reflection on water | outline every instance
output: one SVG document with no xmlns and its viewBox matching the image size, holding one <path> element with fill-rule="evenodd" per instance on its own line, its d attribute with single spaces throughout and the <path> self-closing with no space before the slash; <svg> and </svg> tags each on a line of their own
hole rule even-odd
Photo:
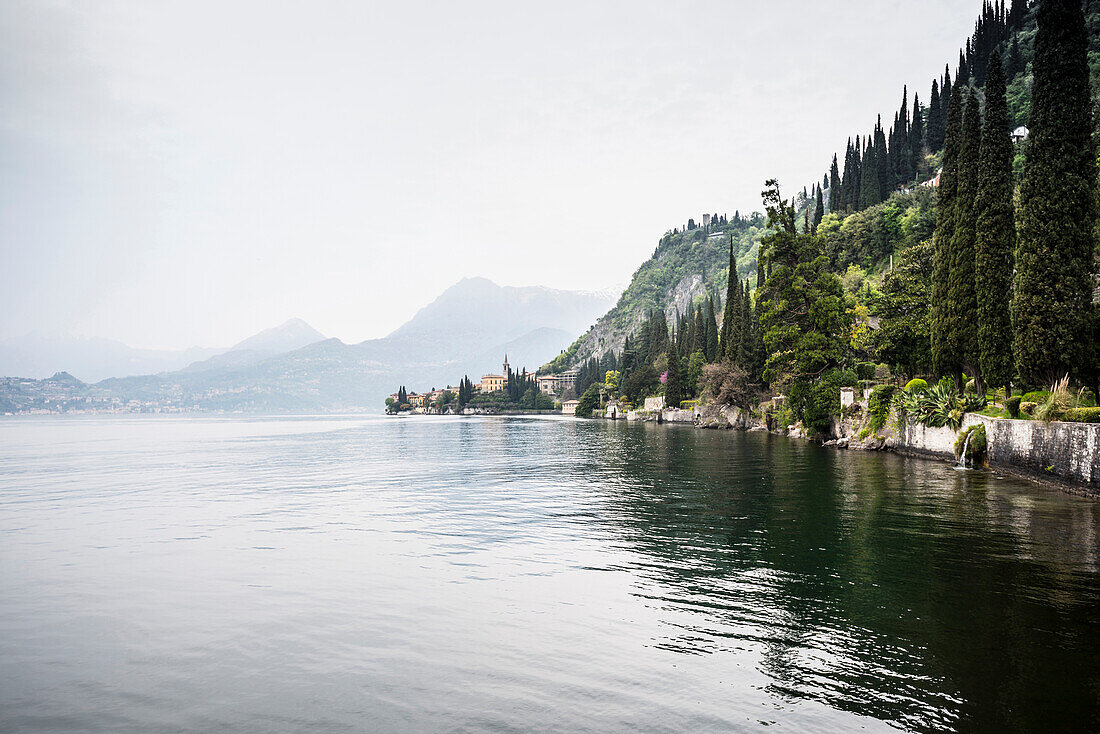
<svg viewBox="0 0 1100 734">
<path fill-rule="evenodd" d="M 178 731 L 682 731 L 745 730 L 774 724 L 795 731 L 907 730 L 1094 731 L 1100 729 L 1098 504 L 984 472 L 957 472 L 945 464 L 888 455 L 833 451 L 773 436 L 554 419 L 328 419 L 18 419 L 0 423 L 0 731 Z"/>
</svg>

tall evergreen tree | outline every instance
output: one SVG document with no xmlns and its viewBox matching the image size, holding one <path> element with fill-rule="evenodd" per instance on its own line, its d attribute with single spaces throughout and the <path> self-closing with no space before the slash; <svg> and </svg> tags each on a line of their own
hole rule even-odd
<svg viewBox="0 0 1100 734">
<path fill-rule="evenodd" d="M 1008 22 L 1010 27 L 1014 30 L 1020 30 L 1024 24 L 1028 10 L 1028 0 L 1012 0 L 1010 10 L 1008 16 Z"/>
<path fill-rule="evenodd" d="M 946 106 L 942 104 L 940 94 L 938 81 L 934 80 L 931 93 L 928 120 L 927 142 L 929 150 L 933 153 L 943 149 L 946 115 Z"/>
<path fill-rule="evenodd" d="M 715 362 L 718 354 L 719 339 L 716 318 L 716 313 L 713 296 L 708 297 L 706 320 L 706 345 L 705 354 L 707 362 Z"/>
<path fill-rule="evenodd" d="M 863 155 L 861 166 L 860 193 L 856 209 L 863 210 L 881 202 L 878 152 L 873 143 L 878 134 L 868 137 L 869 142 Z"/>
<path fill-rule="evenodd" d="M 856 187 L 855 180 L 858 175 L 855 167 L 853 163 L 853 145 L 850 137 L 847 143 L 840 195 L 834 203 L 832 211 L 837 212 L 846 212 L 851 210 L 852 206 L 852 195 Z"/>
<path fill-rule="evenodd" d="M 881 121 L 880 115 L 874 137 L 876 172 L 878 184 L 877 189 L 876 203 L 884 201 L 890 194 L 894 185 L 892 172 L 888 154 L 888 147 Z"/>
<path fill-rule="evenodd" d="M 945 138 L 946 136 L 946 123 L 947 115 L 949 111 L 951 95 L 953 89 L 949 67 L 945 67 L 945 72 L 940 89 L 940 97 L 941 105 L 944 110 Z"/>
<path fill-rule="evenodd" d="M 1015 152 L 1011 138 L 1005 79 L 999 52 L 994 51 L 987 67 L 985 92 L 986 106 L 978 166 L 979 175 L 976 204 L 976 281 L 979 359 L 980 373 L 985 384 L 997 387 L 1009 385 L 1014 372 L 1010 307 L 1016 237 L 1015 226 L 1013 163 Z"/>
<path fill-rule="evenodd" d="M 676 349 L 670 348 L 667 353 L 668 364 L 667 371 L 666 394 L 666 402 L 669 408 L 678 408 L 682 400 L 682 392 L 683 386 L 682 381 L 680 357 Z"/>
<path fill-rule="evenodd" d="M 726 296 L 723 314 L 723 323 L 720 337 L 719 348 L 723 358 L 728 357 L 731 343 L 734 337 L 733 333 L 735 318 L 735 312 L 731 305 L 737 303 L 739 280 L 736 258 L 733 247 L 733 239 L 731 235 L 729 249 L 729 271 Z"/>
<path fill-rule="evenodd" d="M 834 154 L 829 174 L 829 182 L 828 186 L 829 196 L 829 209 L 830 213 L 836 213 L 839 209 L 839 199 L 841 184 L 837 156 Z"/>
<path fill-rule="evenodd" d="M 816 203 L 813 214 L 811 231 L 816 232 L 817 228 L 821 223 L 824 216 L 824 201 L 822 192 L 819 187 L 817 192 Z"/>
<path fill-rule="evenodd" d="M 741 283 L 735 274 L 731 299 L 727 303 L 726 308 L 731 324 L 729 339 L 724 348 L 723 355 L 726 360 L 736 362 L 741 349 L 744 325 L 741 320 L 741 309 L 742 297 Z"/>
<path fill-rule="evenodd" d="M 934 240 L 932 288 L 932 355 L 934 372 L 939 375 L 954 374 L 958 368 L 950 339 L 947 304 L 949 291 L 949 277 L 952 265 L 952 242 L 955 230 L 955 207 L 958 190 L 958 161 L 962 132 L 962 112 L 961 89 L 955 89 L 949 101 L 946 122 L 942 172 L 938 189 L 938 212 Z"/>
<path fill-rule="evenodd" d="M 978 180 L 978 163 L 981 141 L 981 113 L 978 95 L 971 89 L 963 117 L 962 135 L 958 160 L 958 185 L 955 203 L 955 227 L 951 242 L 950 265 L 946 305 L 948 340 L 952 354 L 951 361 L 955 366 L 955 377 L 961 389 L 961 370 L 972 375 L 978 374 L 977 311 L 975 256 L 976 223 L 975 208 Z"/>
<path fill-rule="evenodd" d="M 752 330 L 752 311 L 749 281 L 745 280 L 742 294 L 742 303 L 740 319 L 742 325 L 741 342 L 736 363 L 748 372 L 752 368 L 754 344 Z"/>
<path fill-rule="evenodd" d="M 1020 192 L 1020 210 L 1013 313 L 1017 370 L 1024 381 L 1050 383 L 1068 373 L 1083 374 L 1091 320 L 1096 212 L 1096 152 L 1091 139 L 1093 129 L 1087 56 L 1088 38 L 1080 0 L 1043 0 L 1036 13 L 1038 26 L 1033 62 L 1033 81 L 1028 150 Z"/>
<path fill-rule="evenodd" d="M 911 124 L 909 134 L 910 166 L 907 180 L 912 181 L 916 179 L 919 171 L 920 164 L 924 156 L 925 136 L 925 130 L 923 116 L 923 110 L 919 100 L 919 95 L 914 94 L 914 99 Z"/>
</svg>

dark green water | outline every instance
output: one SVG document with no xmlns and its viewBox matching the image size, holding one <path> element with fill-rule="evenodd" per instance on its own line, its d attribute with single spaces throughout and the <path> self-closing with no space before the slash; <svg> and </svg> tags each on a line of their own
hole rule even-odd
<svg viewBox="0 0 1100 734">
<path fill-rule="evenodd" d="M 1100 731 L 1100 568 L 1097 503 L 988 473 L 889 455 L 834 451 L 776 436 L 553 419 L 169 419 L 7 420 L 0 428 L 0 731 L 880 731 Z"/>
</svg>

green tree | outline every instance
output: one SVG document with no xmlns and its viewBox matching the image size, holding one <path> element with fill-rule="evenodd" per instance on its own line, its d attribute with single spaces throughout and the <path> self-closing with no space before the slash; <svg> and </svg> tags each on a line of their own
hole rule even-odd
<svg viewBox="0 0 1100 734">
<path fill-rule="evenodd" d="M 950 246 L 950 263 L 946 301 L 944 305 L 949 361 L 954 367 L 953 374 L 960 390 L 963 386 L 961 376 L 964 369 L 967 374 L 976 374 L 978 363 L 977 334 L 977 303 L 975 265 L 976 214 L 975 208 L 978 180 L 978 163 L 981 141 L 981 113 L 977 94 L 971 90 L 963 117 L 963 128 L 958 161 L 958 185 L 954 208 L 955 227 Z"/>
<path fill-rule="evenodd" d="M 727 282 L 727 288 L 719 346 L 724 358 L 730 358 L 731 345 L 735 342 L 736 317 L 740 303 L 739 292 L 740 282 L 737 270 L 737 265 L 732 235 L 730 239 L 729 270 Z"/>
<path fill-rule="evenodd" d="M 828 209 L 830 213 L 836 213 L 841 207 L 840 197 L 841 195 L 841 182 L 837 156 L 834 153 L 829 175 L 829 204 Z"/>
<path fill-rule="evenodd" d="M 592 383 L 585 391 L 579 400 L 576 410 L 576 416 L 587 418 L 591 417 L 594 411 L 599 408 L 600 390 L 600 383 Z"/>
<path fill-rule="evenodd" d="M 928 117 L 927 142 L 928 148 L 934 152 L 943 148 L 943 140 L 946 121 L 946 107 L 941 104 L 940 93 L 938 81 L 934 79 L 932 87 Z"/>
<path fill-rule="evenodd" d="M 620 371 L 610 370 L 605 373 L 604 385 L 608 394 L 613 396 L 618 395 L 618 393 L 621 375 Z"/>
<path fill-rule="evenodd" d="M 1044 0 L 1038 7 L 1033 69 L 1032 101 L 1028 149 L 1020 191 L 1020 205 L 1015 284 L 1012 312 L 1015 332 L 1016 367 L 1021 378 L 1028 382 L 1048 384 L 1066 374 L 1083 371 L 1089 337 L 1094 249 L 1093 229 L 1096 217 L 1096 153 L 1091 138 L 1093 129 L 1085 21 L 1079 0 Z"/>
<path fill-rule="evenodd" d="M 768 353 L 764 369 L 764 380 L 771 385 L 813 380 L 843 360 L 849 323 L 845 308 L 843 287 L 838 277 L 829 271 L 828 258 L 823 254 L 822 236 L 796 233 L 793 208 L 781 197 L 777 180 L 769 180 L 763 196 L 773 232 L 762 240 L 761 247 L 770 271 L 757 295 L 763 339 Z"/>
<path fill-rule="evenodd" d="M 998 387 L 1010 385 L 1014 371 L 1012 345 L 1013 334 L 1010 313 L 1011 294 L 1016 238 L 1013 201 L 1014 187 L 1012 167 L 1015 153 L 1010 133 L 1005 81 L 1000 54 L 994 50 L 988 65 L 985 90 L 986 106 L 978 165 L 979 175 L 976 204 L 976 273 L 977 329 L 980 373 L 985 384 Z"/>
<path fill-rule="evenodd" d="M 931 368 L 931 285 L 933 248 L 930 240 L 905 249 L 898 255 L 896 267 L 884 276 L 881 296 L 870 311 L 881 318 L 880 328 L 873 333 L 872 341 L 879 361 L 892 365 L 908 376 L 926 374 Z"/>
<path fill-rule="evenodd" d="M 820 224 L 824 216 L 824 206 L 823 193 L 819 187 L 816 197 L 816 201 L 812 221 L 812 231 L 815 231 Z"/>
<path fill-rule="evenodd" d="M 683 400 L 681 366 L 678 351 L 674 348 L 670 348 L 667 353 L 668 360 L 666 388 L 666 402 L 668 406 L 674 408 L 679 407 L 680 402 Z"/>
<path fill-rule="evenodd" d="M 706 345 L 705 354 L 707 362 L 714 362 L 717 358 L 719 346 L 719 339 L 713 295 L 708 300 L 706 319 Z"/>
<path fill-rule="evenodd" d="M 932 281 L 932 348 L 933 370 L 938 375 L 955 374 L 959 367 L 951 341 L 948 310 L 949 278 L 952 265 L 952 243 L 955 231 L 956 211 L 955 205 L 958 191 L 958 161 L 962 135 L 962 112 L 961 87 L 955 87 L 948 106 L 942 170 L 938 190 L 938 216 L 934 239 L 934 251 Z"/>
<path fill-rule="evenodd" d="M 860 210 L 866 209 L 882 201 L 880 187 L 879 169 L 880 163 L 878 153 L 875 146 L 869 142 L 863 155 L 861 165 L 860 194 L 856 208 Z M 878 132 L 876 127 L 876 137 Z M 871 140 L 876 139 L 872 136 Z"/>
<path fill-rule="evenodd" d="M 752 363 L 754 346 L 752 331 L 752 308 L 749 281 L 746 280 L 742 292 L 742 301 L 739 319 L 741 326 L 741 337 L 735 362 L 748 371 Z"/>
<path fill-rule="evenodd" d="M 690 397 L 696 397 L 698 393 L 699 380 L 706 362 L 705 354 L 701 351 L 691 353 L 688 364 L 684 392 Z"/>
</svg>

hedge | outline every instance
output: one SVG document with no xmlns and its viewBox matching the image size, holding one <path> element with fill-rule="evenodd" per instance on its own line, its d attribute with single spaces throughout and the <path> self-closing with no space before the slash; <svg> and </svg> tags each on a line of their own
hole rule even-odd
<svg viewBox="0 0 1100 734">
<path fill-rule="evenodd" d="M 1018 418 L 1020 414 L 1020 408 L 1022 401 L 1021 396 L 1012 396 L 1006 400 L 1006 408 L 1009 414 L 1013 418 Z"/>
<path fill-rule="evenodd" d="M 1084 408 L 1075 408 L 1067 410 L 1062 419 L 1066 422 L 1085 423 L 1100 423 L 1100 407 L 1088 407 Z"/>
</svg>

